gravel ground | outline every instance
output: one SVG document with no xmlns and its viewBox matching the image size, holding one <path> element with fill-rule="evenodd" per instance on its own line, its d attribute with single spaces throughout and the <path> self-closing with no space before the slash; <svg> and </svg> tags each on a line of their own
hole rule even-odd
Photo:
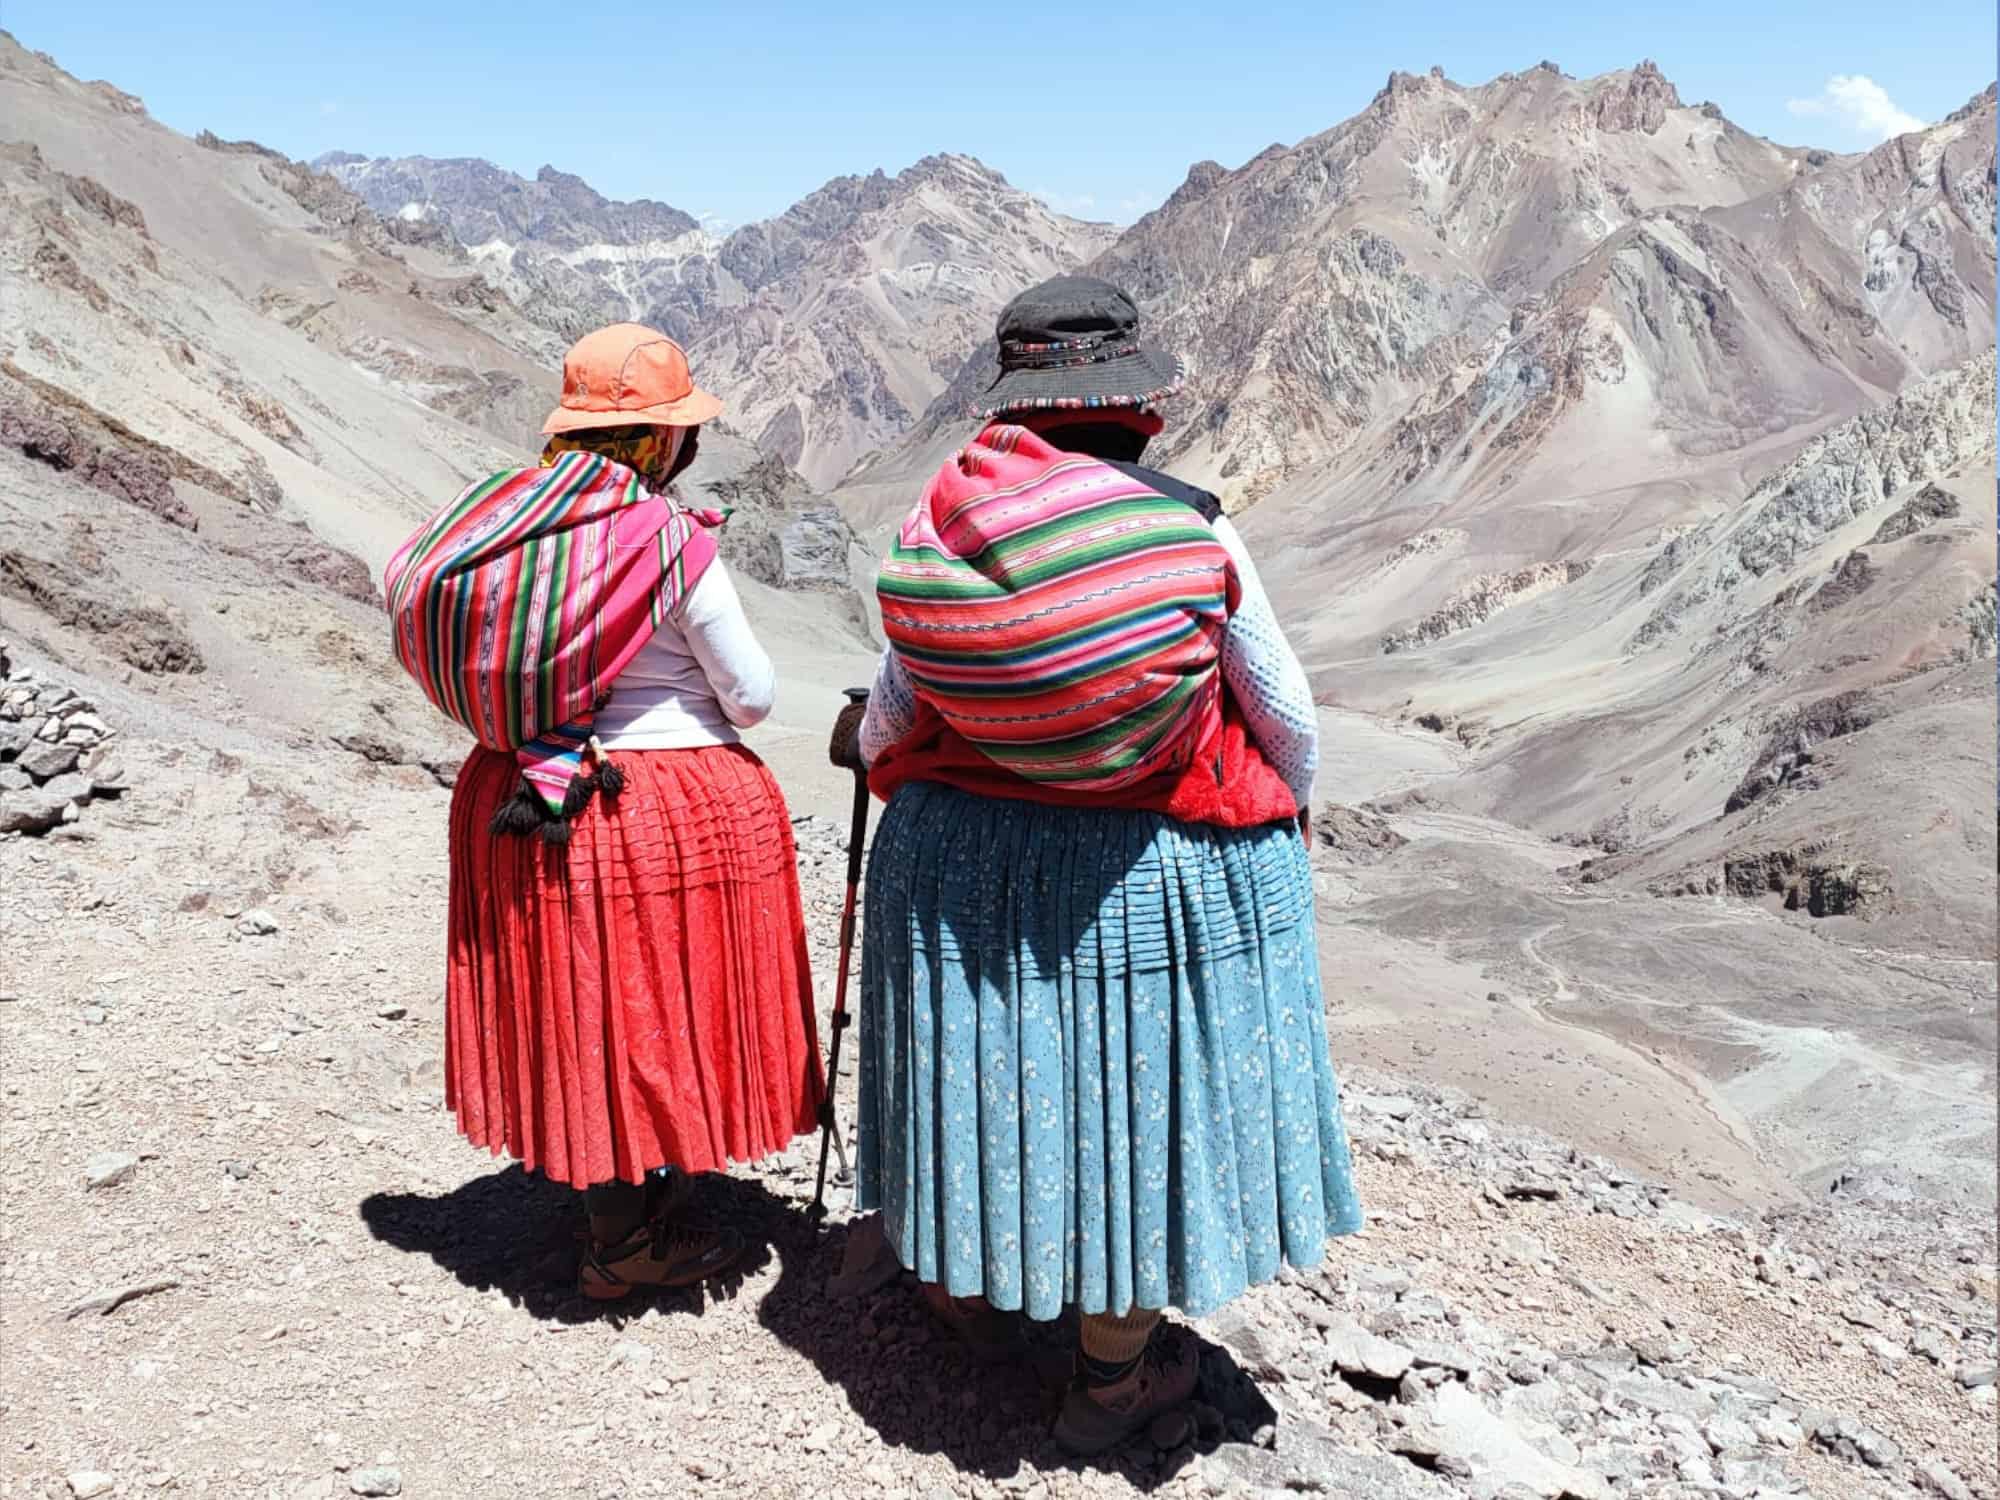
<svg viewBox="0 0 2000 1500">
<path fill-rule="evenodd" d="M 195 1494 L 276 1496 L 1069 1495 L 1676 1496 L 1995 1494 L 1993 1228 L 1913 1205 L 1718 1220 L 1602 1161 L 1484 1117 L 1466 1099 L 1350 1069 L 1347 1103 L 1371 1225 L 1315 1269 L 1254 1293 L 1204 1324 L 1201 1398 L 1189 1414 L 1088 1465 L 1066 1462 L 1048 1440 L 1069 1330 L 1035 1329 L 1032 1359 L 983 1369 L 932 1327 L 903 1282 L 846 1303 L 823 1294 L 844 1242 L 844 1193 L 824 1235 L 804 1223 L 817 1143 L 701 1183 L 700 1203 L 762 1244 L 730 1284 L 606 1309 L 574 1297 L 576 1199 L 464 1145 L 441 1106 L 439 990 L 445 794 L 426 771 L 276 744 L 245 755 L 121 738 L 131 789 L 45 838 L 0 838 L 0 1118 L 9 1170 L 0 1182 L 0 1496 Z M 811 815 L 797 826 L 823 1008 L 830 1000 L 844 828 Z"/>
</svg>

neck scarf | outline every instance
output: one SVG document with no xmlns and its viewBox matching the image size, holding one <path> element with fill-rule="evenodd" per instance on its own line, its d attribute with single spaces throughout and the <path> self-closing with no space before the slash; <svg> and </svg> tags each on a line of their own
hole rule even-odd
<svg viewBox="0 0 2000 1500">
<path fill-rule="evenodd" d="M 689 429 L 682 427 L 641 426 L 628 428 L 585 430 L 548 436 L 539 464 L 547 469 L 565 452 L 593 452 L 633 471 L 650 487 L 664 492 L 667 478 L 684 443 Z"/>
</svg>

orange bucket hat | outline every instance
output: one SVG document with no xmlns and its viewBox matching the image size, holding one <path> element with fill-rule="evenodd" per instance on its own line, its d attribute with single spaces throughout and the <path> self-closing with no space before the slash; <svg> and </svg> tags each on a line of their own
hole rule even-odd
<svg viewBox="0 0 2000 1500">
<path fill-rule="evenodd" d="M 565 356 L 561 402 L 544 423 L 544 435 L 629 425 L 694 427 L 720 414 L 723 403 L 694 384 L 684 351 L 668 336 L 640 325 L 624 323 L 601 328 L 578 341 Z"/>
</svg>

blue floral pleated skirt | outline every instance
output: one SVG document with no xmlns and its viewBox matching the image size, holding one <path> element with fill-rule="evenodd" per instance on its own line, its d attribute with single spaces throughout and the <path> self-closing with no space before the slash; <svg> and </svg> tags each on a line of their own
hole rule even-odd
<svg viewBox="0 0 2000 1500">
<path fill-rule="evenodd" d="M 1070 811 L 911 782 L 888 804 L 868 862 L 859 1025 L 859 1204 L 881 1210 L 888 1241 L 903 1265 L 956 1295 L 983 1295 L 996 1307 L 1050 1320 L 1068 1303 L 1090 1313 L 1173 1307 L 1200 1316 L 1289 1265 L 1317 1265 L 1328 1240 L 1363 1224 L 1324 1026 L 1307 853 L 1295 829 L 1230 830 L 1123 810 Z"/>
</svg>

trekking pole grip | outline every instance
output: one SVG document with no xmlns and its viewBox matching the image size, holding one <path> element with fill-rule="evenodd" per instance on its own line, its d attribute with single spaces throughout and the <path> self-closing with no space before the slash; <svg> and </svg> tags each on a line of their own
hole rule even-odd
<svg viewBox="0 0 2000 1500">
<path fill-rule="evenodd" d="M 855 785 L 848 855 L 847 883 L 851 887 L 858 885 L 862 872 L 865 823 L 869 793 L 866 771 L 860 764 L 857 745 L 855 759 L 852 763 Z M 850 687 L 843 691 L 851 708 L 865 708 L 870 696 L 870 689 L 863 687 Z M 852 941 L 851 914 L 847 930 L 842 933 L 843 942 Z"/>
</svg>

